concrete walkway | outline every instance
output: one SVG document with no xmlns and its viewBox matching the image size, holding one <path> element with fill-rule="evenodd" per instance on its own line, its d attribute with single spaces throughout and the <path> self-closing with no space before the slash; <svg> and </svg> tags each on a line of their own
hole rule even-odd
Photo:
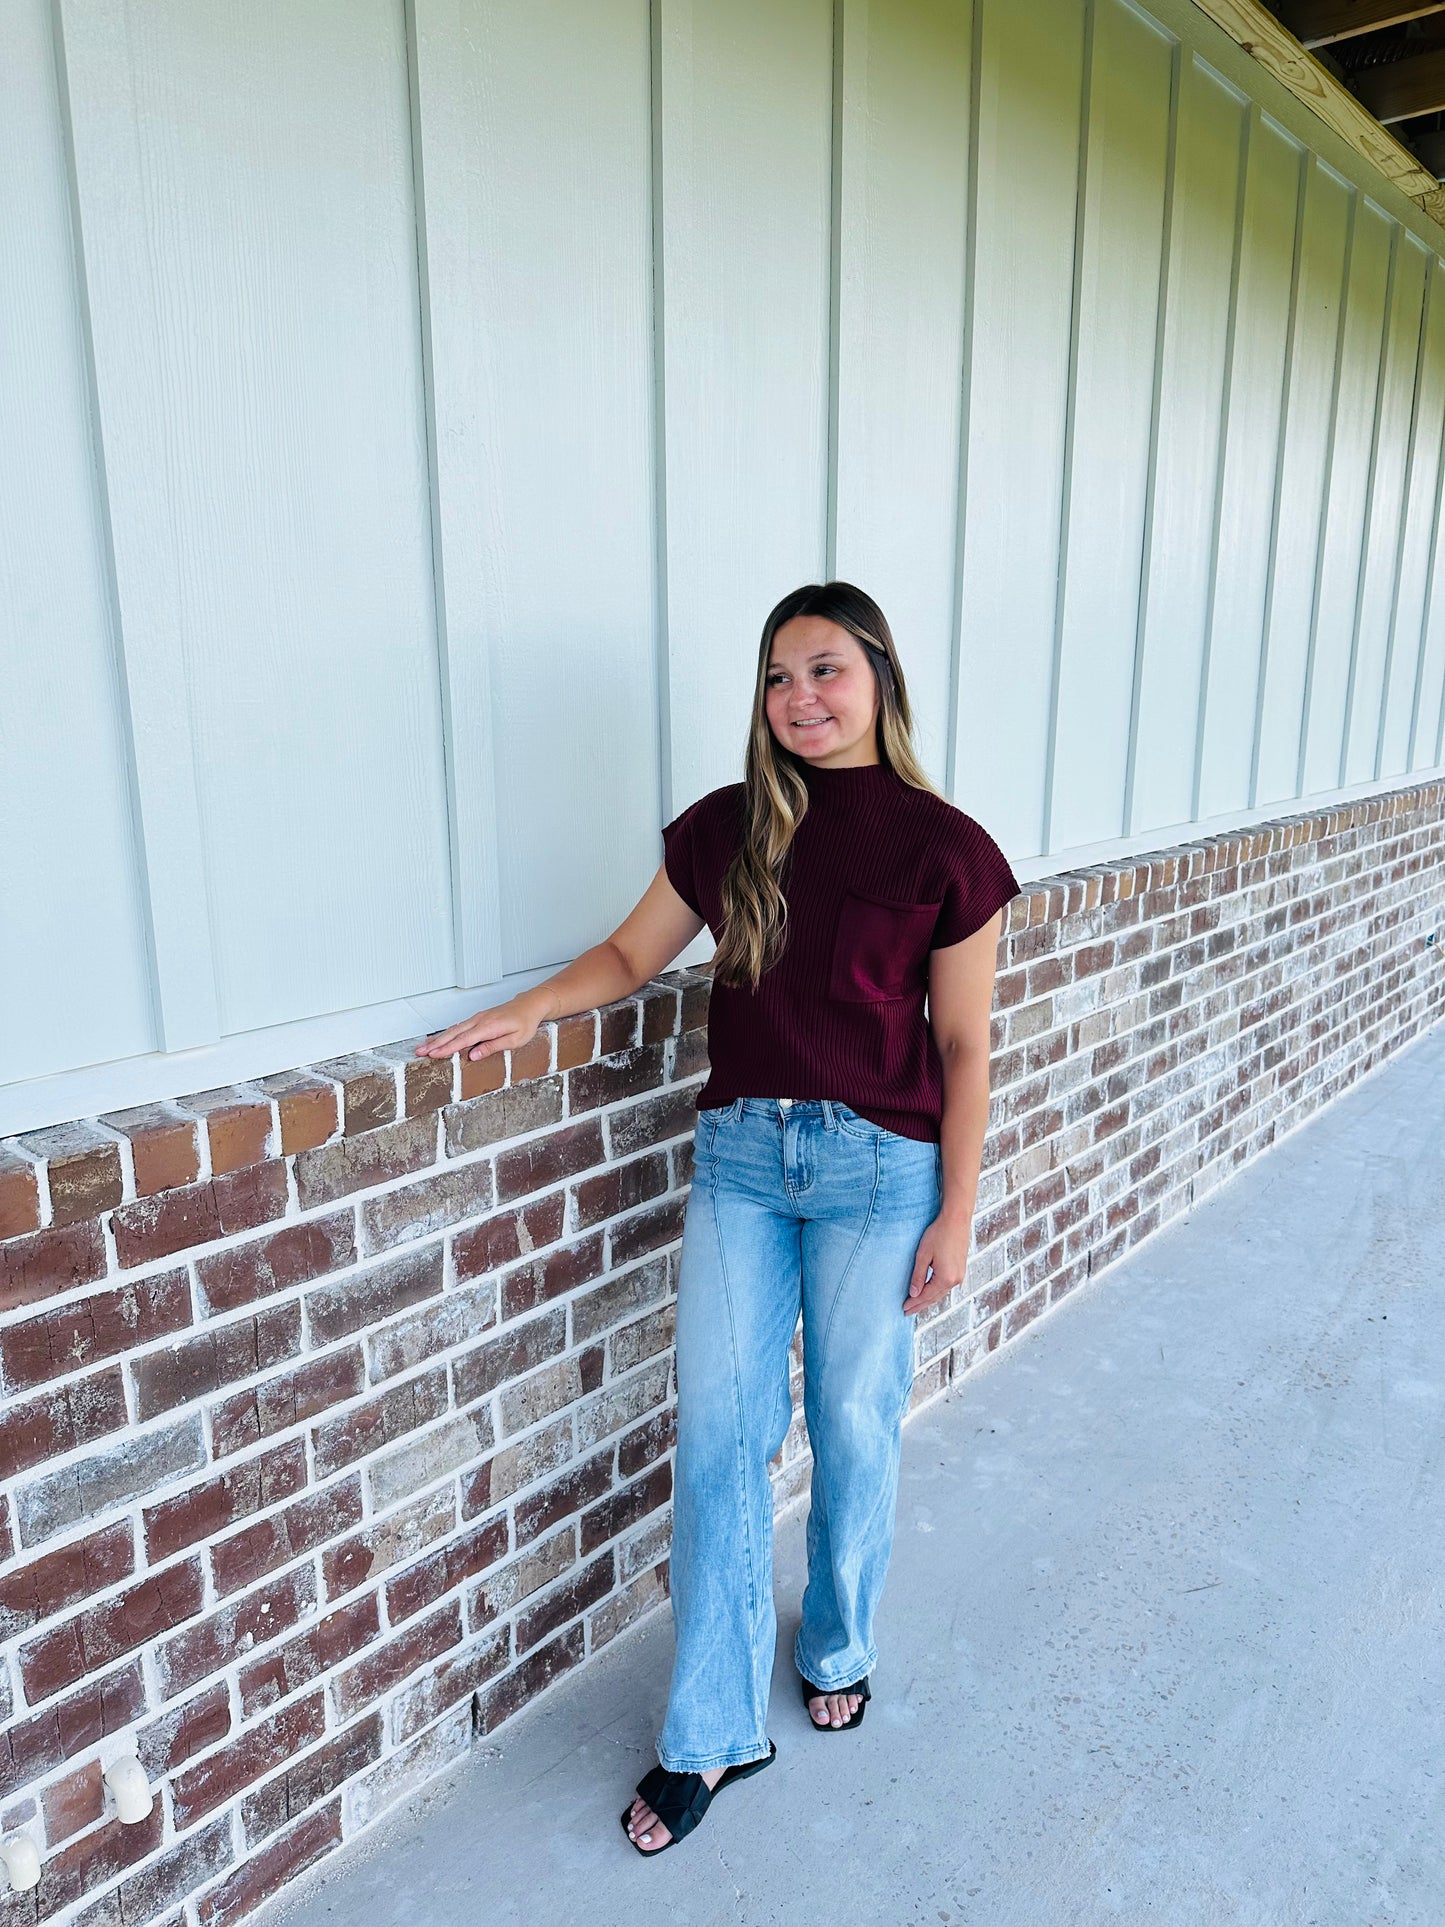
<svg viewBox="0 0 1445 1927">
<path fill-rule="evenodd" d="M 654 1754 L 673 1642 L 665 1609 L 478 1749 L 476 1756 L 273 1906 L 272 1922 L 477 1927 L 642 1923 L 1006 1927 L 1441 1927 L 1445 1920 L 1445 1027 L 1439 1025 L 912 1420 L 906 1432 L 894 1558 L 878 1630 L 882 1654 L 866 1724 L 848 1736 L 810 1732 L 788 1659 L 801 1585 L 803 1506 L 778 1531 L 779 1648 L 769 1728 L 780 1750 L 771 1770 L 723 1793 L 695 1836 L 648 1864 L 624 1840 L 617 1817 Z"/>
</svg>

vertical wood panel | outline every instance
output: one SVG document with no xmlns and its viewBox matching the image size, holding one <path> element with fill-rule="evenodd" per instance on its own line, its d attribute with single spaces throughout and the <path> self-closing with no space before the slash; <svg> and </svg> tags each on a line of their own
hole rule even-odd
<svg viewBox="0 0 1445 1927">
<path fill-rule="evenodd" d="M 659 811 L 652 521 L 649 15 L 646 0 L 570 0 L 543 9 L 515 0 L 414 0 L 440 555 L 448 654 L 453 781 L 467 859 L 462 900 L 496 891 L 498 927 L 472 930 L 468 983 L 574 956 L 622 919 L 656 866 Z"/>
<path fill-rule="evenodd" d="M 1195 58 L 1188 58 L 1181 69 L 1150 537 L 1141 639 L 1128 828 L 1181 822 L 1191 814 L 1200 681 L 1208 610 L 1233 266 L 1237 237 L 1238 195 L 1246 101 Z"/>
<path fill-rule="evenodd" d="M 1303 794 L 1338 787 L 1345 721 L 1345 702 L 1356 617 L 1368 482 L 1393 227 L 1373 204 L 1361 197 L 1356 201 L 1349 258 L 1343 337 L 1316 623 L 1307 684 Z"/>
<path fill-rule="evenodd" d="M 1276 532 L 1261 683 L 1257 765 L 1251 789 L 1252 805 L 1297 795 L 1301 721 L 1319 565 L 1350 206 L 1349 185 L 1312 159 L 1307 165 L 1298 282 L 1293 322 Z"/>
<path fill-rule="evenodd" d="M 1424 660 L 1422 630 L 1428 566 L 1435 526 L 1445 409 L 1445 295 L 1439 284 L 1439 258 L 1426 256 L 1418 359 L 1403 508 L 1400 517 L 1398 574 L 1382 678 L 1383 685 L 1376 776 L 1399 775 L 1411 768 L 1413 728 Z"/>
<path fill-rule="evenodd" d="M 1376 776 L 1384 696 L 1384 675 L 1398 579 L 1407 469 L 1422 327 L 1426 256 L 1413 238 L 1398 228 L 1379 395 L 1359 611 L 1347 698 L 1346 740 L 1340 780 L 1343 784 L 1368 780 Z"/>
<path fill-rule="evenodd" d="M 121 681 L 115 654 L 104 512 L 95 482 L 81 288 L 75 268 L 51 12 L 46 0 L 14 0 L 0 11 L 0 826 L 0 1083 L 145 1052 L 155 1045 L 151 975 L 141 898 Z"/>
<path fill-rule="evenodd" d="M 961 806 L 974 810 L 1014 856 L 1044 849 L 1043 809 L 1048 755 L 1047 693 L 1051 680 L 1072 298 L 1074 227 L 1082 74 L 1082 9 L 1072 0 L 1047 0 L 1022 8 L 1007 0 L 978 0 L 976 126 L 968 329 L 957 712 L 952 793 Z"/>
<path fill-rule="evenodd" d="M 1254 109 L 1247 152 L 1244 221 L 1225 404 L 1223 466 L 1212 602 L 1205 660 L 1195 813 L 1204 817 L 1247 807 L 1254 758 L 1260 663 L 1280 453 L 1281 415 L 1303 149 Z"/>
<path fill-rule="evenodd" d="M 666 586 L 671 792 L 663 808 L 677 810 L 708 789 L 740 777 L 760 630 L 767 612 L 786 591 L 821 576 L 826 560 L 832 0 L 740 0 L 723 10 L 686 0 L 656 0 L 658 19 L 663 394 L 666 490 Z"/>
<path fill-rule="evenodd" d="M 1053 849 L 1116 835 L 1122 830 L 1153 414 L 1155 349 L 1161 271 L 1171 58 L 1171 41 L 1118 0 L 1096 0 L 1090 68 L 1071 421 L 1071 454 L 1066 486 L 1048 847 Z"/>
<path fill-rule="evenodd" d="M 923 760 L 937 782 L 945 782 L 953 636 L 969 105 L 970 0 L 839 0 L 842 23 L 838 233 L 839 273 L 835 463 L 835 572 L 873 593 L 888 615 L 907 673 Z"/>
<path fill-rule="evenodd" d="M 387 0 L 360 0 L 343 14 L 319 0 L 219 13 L 173 0 L 61 4 L 106 475 L 168 1046 L 403 994 L 451 979 L 446 831 L 418 329 L 418 291 L 403 17 Z"/>
<path fill-rule="evenodd" d="M 1434 399 L 1428 409 L 1422 397 L 1422 420 L 1417 436 L 1417 462 L 1423 445 L 1437 464 L 1432 507 L 1421 512 L 1419 526 L 1425 551 L 1423 607 L 1418 634 L 1412 625 L 1409 635 L 1411 652 L 1415 657 L 1406 769 L 1416 769 L 1438 765 L 1445 748 L 1441 738 L 1445 728 L 1445 567 L 1441 563 L 1442 503 L 1445 491 L 1445 429 L 1440 413 L 1445 407 L 1445 265 L 1437 258 L 1430 263 L 1429 321 L 1425 349 L 1427 360 L 1421 389 Z M 1412 518 L 1416 507 L 1412 492 Z"/>
</svg>

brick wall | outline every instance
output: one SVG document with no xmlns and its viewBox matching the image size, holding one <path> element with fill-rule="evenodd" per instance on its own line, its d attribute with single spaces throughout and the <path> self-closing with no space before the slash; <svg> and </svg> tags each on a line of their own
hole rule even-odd
<svg viewBox="0 0 1445 1927">
<path fill-rule="evenodd" d="M 411 1040 L 222 1090 L 41 1131 L 0 1143 L 0 1722 L 0 1819 L 44 1844 L 40 1888 L 0 1899 L 0 1927 L 40 1918 L 104 1927 L 226 1927 L 315 1863 L 665 1598 L 673 1403 L 670 1338 L 696 1093 L 705 1069 L 706 975 L 679 971 L 619 1004 L 559 1022 L 507 1061 L 417 1060 Z M 993 1021 L 995 1093 L 967 1285 L 919 1322 L 916 1403 L 942 1388 L 1445 1012 L 1445 782 L 1038 882 L 1010 906 Z M 123 1828 L 105 1803 L 101 1766 L 136 1749 L 160 1793 L 149 1821 Z M 800 1411 L 774 1470 L 780 1504 L 804 1490 L 809 1467 Z"/>
</svg>

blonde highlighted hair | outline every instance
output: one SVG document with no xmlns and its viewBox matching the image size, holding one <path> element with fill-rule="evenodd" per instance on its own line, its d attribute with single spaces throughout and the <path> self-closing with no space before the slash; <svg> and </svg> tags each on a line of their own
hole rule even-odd
<svg viewBox="0 0 1445 1927">
<path fill-rule="evenodd" d="M 744 828 L 741 844 L 722 881 L 724 931 L 715 956 L 714 977 L 719 982 L 753 988 L 783 952 L 788 910 L 783 885 L 787 856 L 809 803 L 802 761 L 776 740 L 766 715 L 766 697 L 772 645 L 777 629 L 797 616 L 812 615 L 828 620 L 852 635 L 863 647 L 880 692 L 875 734 L 880 761 L 913 787 L 939 794 L 919 762 L 914 746 L 912 716 L 901 666 L 887 620 L 876 602 L 853 584 L 837 581 L 802 586 L 780 600 L 763 625 L 745 764 Z"/>
</svg>

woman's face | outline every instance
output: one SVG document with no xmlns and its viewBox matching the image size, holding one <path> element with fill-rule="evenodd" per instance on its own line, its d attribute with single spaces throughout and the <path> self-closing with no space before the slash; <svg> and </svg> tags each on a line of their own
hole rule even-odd
<svg viewBox="0 0 1445 1927">
<path fill-rule="evenodd" d="M 824 766 L 844 767 L 879 762 L 875 729 L 879 698 L 877 681 L 863 646 L 843 628 L 821 616 L 801 615 L 781 625 L 774 634 L 766 680 L 766 716 L 776 740 L 805 761 Z"/>
</svg>

